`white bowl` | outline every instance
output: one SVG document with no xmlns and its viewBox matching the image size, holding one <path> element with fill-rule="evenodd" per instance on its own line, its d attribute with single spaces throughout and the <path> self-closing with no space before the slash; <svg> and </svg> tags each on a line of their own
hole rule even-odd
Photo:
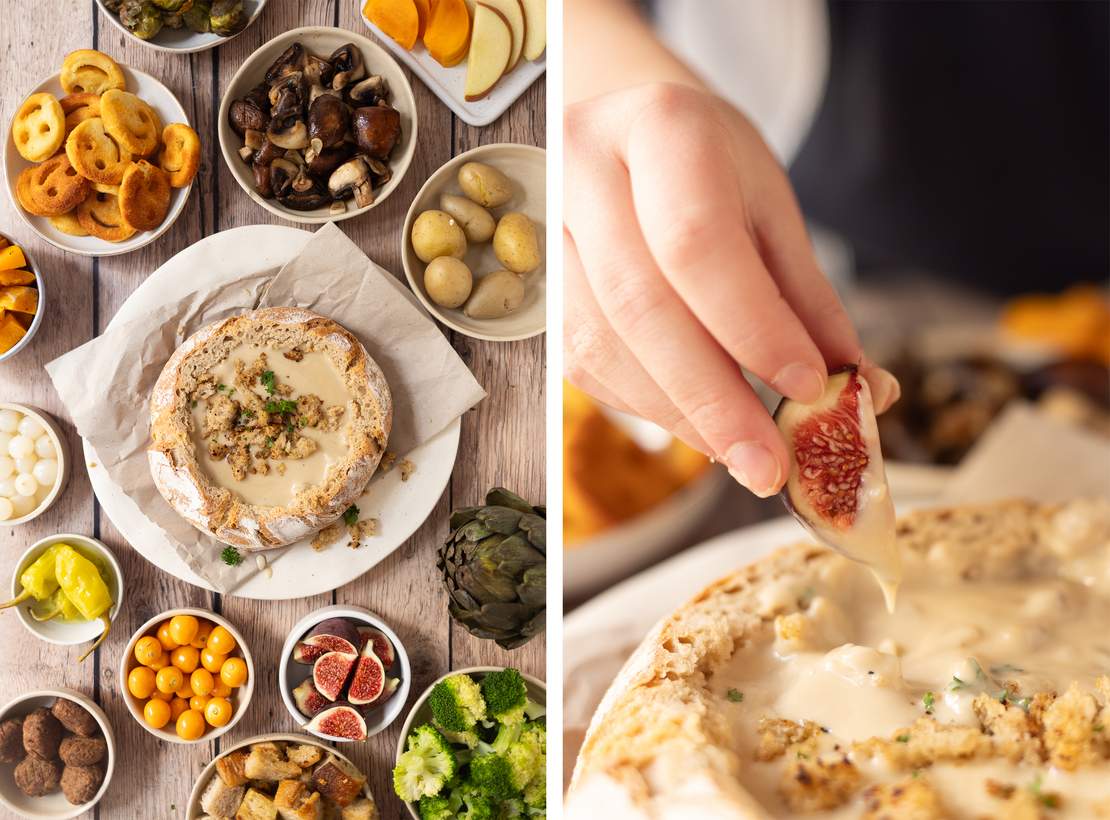
<svg viewBox="0 0 1110 820">
<path fill-rule="evenodd" d="M 154 38 L 145 40 L 131 33 L 122 23 L 117 14 L 109 11 L 103 0 L 95 1 L 112 25 L 126 34 L 128 38 L 145 46 L 163 52 L 182 54 L 204 51 L 216 47 L 237 37 L 257 19 L 268 0 L 244 0 L 244 11 L 248 16 L 247 22 L 236 33 L 229 36 L 222 36 L 211 33 L 196 33 L 187 28 L 173 29 L 164 26 Z"/>
<path fill-rule="evenodd" d="M 108 613 L 114 623 L 125 593 L 122 570 L 114 554 L 100 540 L 77 534 L 65 533 L 47 537 L 37 542 L 26 550 L 15 565 L 11 585 L 11 594 L 13 598 L 23 591 L 19 579 L 23 571 L 49 547 L 58 543 L 67 543 L 83 551 L 97 555 L 109 567 L 109 576 L 105 580 L 112 596 L 113 604 Z M 49 643 L 60 645 L 75 645 L 95 640 L 103 632 L 103 623 L 98 620 L 83 622 L 68 622 L 59 620 L 37 621 L 32 618 L 27 605 L 21 605 L 16 608 L 20 622 L 31 634 Z"/>
<path fill-rule="evenodd" d="M 222 98 L 217 123 L 220 146 L 225 162 L 238 183 L 252 200 L 277 216 L 299 223 L 318 224 L 348 219 L 362 214 L 380 205 L 399 185 L 412 161 L 417 145 L 417 108 L 411 86 L 405 74 L 395 60 L 381 47 L 364 36 L 341 28 L 310 26 L 287 31 L 263 45 L 246 59 L 232 78 Z M 325 58 L 345 43 L 353 43 L 361 53 L 368 73 L 384 76 L 390 92 L 389 103 L 399 112 L 401 120 L 401 136 L 391 155 L 389 163 L 392 173 L 390 180 L 374 192 L 375 200 L 365 207 L 355 208 L 349 199 L 346 212 L 332 215 L 328 206 L 306 212 L 286 208 L 274 199 L 264 199 L 255 189 L 253 172 L 237 153 L 244 143 L 227 122 L 231 102 L 242 97 L 261 82 L 269 66 L 292 42 L 300 42 L 307 51 Z"/>
<path fill-rule="evenodd" d="M 391 627 L 377 615 L 362 607 L 354 606 L 332 605 L 315 610 L 304 617 L 291 630 L 283 646 L 279 663 L 278 684 L 283 702 L 294 721 L 303 729 L 318 737 L 331 742 L 352 742 L 346 739 L 321 734 L 307 728 L 310 719 L 300 713 L 293 698 L 292 690 L 311 675 L 312 667 L 292 661 L 293 647 L 315 626 L 326 619 L 338 617 L 359 621 L 382 631 L 392 643 L 395 651 L 395 662 L 386 673 L 401 679 L 398 688 L 381 706 L 370 705 L 363 716 L 366 723 L 368 738 L 380 733 L 393 723 L 403 711 L 410 691 L 412 674 L 409 658 L 403 645 Z"/>
<path fill-rule="evenodd" d="M 411 288 L 429 312 L 445 325 L 470 337 L 491 341 L 516 341 L 542 334 L 546 326 L 546 153 L 543 148 L 511 143 L 501 143 L 481 146 L 456 156 L 434 172 L 423 185 L 411 204 L 405 219 L 401 240 L 401 255 L 404 271 Z M 428 297 L 423 283 L 425 264 L 417 257 L 410 240 L 413 223 L 423 211 L 439 208 L 439 200 L 442 193 L 462 195 L 457 179 L 458 171 L 466 162 L 483 162 L 501 170 L 514 184 L 514 195 L 506 205 L 490 210 L 496 218 L 510 211 L 524 212 L 536 225 L 542 261 L 538 269 L 525 275 L 526 292 L 523 304 L 510 315 L 496 319 L 471 319 L 460 310 L 439 307 Z M 494 254 L 491 242 L 469 247 L 463 259 L 476 277 L 504 268 Z"/>
<path fill-rule="evenodd" d="M 9 122 L 6 143 L 4 162 L 9 197 L 15 210 L 37 235 L 61 250 L 84 256 L 101 257 L 125 254 L 146 246 L 168 231 L 183 210 L 193 185 L 171 189 L 170 208 L 163 222 L 153 231 L 139 231 L 126 241 L 116 243 L 105 241 L 92 236 L 76 237 L 57 230 L 46 217 L 35 216 L 24 211 L 15 195 L 15 186 L 18 175 L 27 167 L 38 164 L 29 162 L 18 153 L 11 135 L 11 123 Z M 152 76 L 120 63 L 127 82 L 127 90 L 139 96 L 153 108 L 163 124 L 178 123 L 190 124 L 185 110 L 170 90 Z M 37 84 L 21 100 L 32 94 L 45 91 L 60 99 L 65 93 L 61 86 L 58 75 L 54 74 Z"/>
<path fill-rule="evenodd" d="M 38 506 L 26 515 L 0 522 L 0 526 L 15 526 L 29 522 L 48 510 L 55 502 L 64 488 L 69 476 L 70 469 L 68 453 L 61 428 L 55 420 L 44 411 L 28 405 L 0 401 L 0 410 L 13 410 L 36 419 L 45 429 L 54 446 L 58 463 L 58 474 L 54 485 Z"/>
<path fill-rule="evenodd" d="M 38 291 L 36 312 L 33 317 L 30 325 L 25 332 L 23 337 L 11 348 L 0 356 L 0 362 L 11 359 L 23 349 L 28 346 L 32 338 L 37 332 L 42 322 L 46 301 L 46 296 L 42 274 L 36 265 L 31 255 L 23 245 L 17 242 L 10 236 L 0 235 L 10 243 L 20 247 L 26 260 L 25 268 L 33 273 L 35 277 L 35 286 Z"/>
<path fill-rule="evenodd" d="M 120 688 L 125 702 L 131 715 L 144 729 L 161 740 L 188 745 L 208 742 L 226 733 L 236 725 L 245 713 L 252 697 L 255 683 L 255 669 L 251 653 L 240 631 L 227 619 L 211 611 L 194 608 L 177 608 L 163 612 L 149 620 L 132 635 L 120 660 L 119 672 Z M 230 700 L 235 708 L 231 719 L 224 727 L 211 727 L 197 740 L 186 740 L 179 737 L 174 730 L 174 721 L 169 722 L 161 729 L 152 728 L 143 718 L 143 702 L 133 696 L 128 689 L 128 677 L 132 668 L 139 665 L 134 656 L 135 646 L 140 638 L 148 634 L 154 635 L 158 624 L 177 615 L 192 615 L 200 619 L 206 619 L 227 629 L 236 640 L 237 646 L 248 667 L 248 678 L 246 684 L 234 690 Z"/>
<path fill-rule="evenodd" d="M 507 667 L 489 666 L 476 666 L 453 670 L 443 675 L 431 684 L 415 702 L 404 723 L 399 738 L 394 763 L 398 762 L 405 749 L 407 738 L 414 725 L 422 725 L 432 720 L 431 708 L 427 704 L 427 700 L 433 688 L 445 678 L 459 674 L 468 674 L 480 681 L 487 673 L 500 671 Z M 521 671 L 525 683 L 529 699 L 546 707 L 546 683 Z M 413 803 L 406 803 L 410 816 L 418 820 L 419 816 Z"/>
<path fill-rule="evenodd" d="M 30 797 L 22 793 L 14 783 L 14 764 L 0 764 L 0 804 L 21 817 L 37 820 L 64 820 L 77 817 L 92 808 L 106 793 L 114 771 L 115 755 L 115 742 L 111 725 L 105 712 L 88 696 L 68 688 L 38 690 L 20 695 L 0 709 L 0 721 L 28 714 L 37 708 L 51 706 L 58 697 L 76 702 L 88 711 L 97 722 L 107 745 L 107 754 L 103 783 L 93 799 L 83 805 L 74 805 L 68 802 L 60 790 L 42 797 Z"/>
<path fill-rule="evenodd" d="M 197 779 L 189 798 L 186 813 L 186 820 L 196 820 L 206 816 L 201 807 L 200 802 L 205 788 L 216 772 L 216 761 L 235 751 L 257 743 L 284 741 L 315 746 L 321 749 L 325 756 L 331 754 L 367 775 L 367 782 L 363 790 L 364 796 L 374 800 L 370 787 L 367 773 L 336 749 L 318 742 L 310 736 L 285 733 L 271 733 L 254 736 L 223 749 L 219 755 L 206 765 Z"/>
</svg>

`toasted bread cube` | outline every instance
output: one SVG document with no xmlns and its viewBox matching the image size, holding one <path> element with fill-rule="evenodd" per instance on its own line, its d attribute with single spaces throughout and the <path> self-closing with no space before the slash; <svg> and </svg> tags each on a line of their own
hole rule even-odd
<svg viewBox="0 0 1110 820">
<path fill-rule="evenodd" d="M 201 796 L 201 809 L 211 816 L 226 818 L 234 816 L 243 799 L 246 789 L 242 786 L 231 787 L 218 777 L 212 777 Z"/>
<path fill-rule="evenodd" d="M 327 799 L 341 807 L 349 806 L 362 792 L 366 782 L 365 776 L 350 764 L 334 755 L 330 755 L 314 771 L 313 782 L 320 793 Z"/>
<path fill-rule="evenodd" d="M 285 759 L 282 749 L 272 742 L 253 744 L 244 766 L 244 772 L 248 779 L 274 782 L 286 779 L 295 779 L 301 772 L 300 767 Z"/>
<path fill-rule="evenodd" d="M 253 788 L 248 790 L 235 815 L 235 820 L 277 820 L 277 810 L 273 800 L 261 792 Z"/>
<path fill-rule="evenodd" d="M 302 768 L 307 768 L 313 766 L 321 760 L 322 754 L 320 747 L 310 744 L 290 744 L 286 749 L 286 758 Z"/>
<path fill-rule="evenodd" d="M 282 820 L 322 820 L 324 813 L 323 801 L 319 793 L 312 790 L 299 780 L 284 780 L 279 783 L 274 800 L 279 815 Z"/>
<path fill-rule="evenodd" d="M 229 786 L 240 786 L 245 785 L 250 781 L 245 772 L 245 763 L 249 755 L 248 751 L 244 749 L 232 752 L 218 759 L 216 763 L 216 771 L 220 778 Z"/>
<path fill-rule="evenodd" d="M 342 808 L 340 816 L 341 820 L 379 820 L 379 815 L 374 803 L 370 798 L 363 797 L 347 806 Z"/>
</svg>

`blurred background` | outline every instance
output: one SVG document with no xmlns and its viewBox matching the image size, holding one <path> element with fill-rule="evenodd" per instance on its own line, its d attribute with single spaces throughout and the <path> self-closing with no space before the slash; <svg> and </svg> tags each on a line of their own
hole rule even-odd
<svg viewBox="0 0 1110 820">
<path fill-rule="evenodd" d="M 1101 455 L 1110 440 L 1110 8 L 1107 2 L 830 2 L 821 0 L 660 0 L 639 4 L 663 40 L 720 93 L 751 116 L 790 172 L 822 267 L 836 285 L 871 357 L 899 376 L 903 397 L 879 422 L 891 490 L 900 508 L 939 499 L 964 462 L 1007 410 L 1021 403 L 1051 431 L 1076 430 L 1080 449 Z M 667 611 L 654 597 L 683 599 L 696 592 L 683 568 L 700 560 L 699 577 L 713 578 L 752 559 L 766 540 L 805 535 L 789 523 L 759 524 L 784 515 L 781 500 L 759 500 L 732 482 L 726 473 L 652 426 L 598 406 L 568 385 L 564 394 L 564 487 L 567 761 L 570 766 L 585 724 L 610 679 L 653 621 Z M 585 633 L 609 637 L 611 650 L 601 655 L 575 644 Z M 732 550 L 687 549 L 723 533 Z M 779 398 L 757 384 L 769 408 Z M 646 612 L 636 619 L 619 615 L 631 608 Z"/>
</svg>

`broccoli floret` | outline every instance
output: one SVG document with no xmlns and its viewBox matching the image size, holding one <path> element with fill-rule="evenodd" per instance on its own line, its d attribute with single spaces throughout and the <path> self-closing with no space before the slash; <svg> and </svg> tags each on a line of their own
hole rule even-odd
<svg viewBox="0 0 1110 820">
<path fill-rule="evenodd" d="M 490 748 L 494 754 L 505 754 L 512 745 L 518 741 L 525 725 L 521 723 L 513 724 L 501 724 L 497 734 Z"/>
<path fill-rule="evenodd" d="M 479 686 L 466 674 L 457 674 L 444 679 L 433 688 L 428 700 L 435 724 L 442 729 L 453 732 L 465 732 L 472 729 L 478 721 L 486 718 L 486 706 Z"/>
<path fill-rule="evenodd" d="M 453 820 L 455 813 L 452 809 L 449 801 L 446 797 L 440 796 L 424 796 L 419 800 L 418 807 L 418 813 L 421 820 Z"/>
<path fill-rule="evenodd" d="M 475 757 L 470 764 L 469 782 L 483 795 L 491 800 L 496 801 L 506 800 L 518 794 L 519 790 L 514 786 L 511 767 L 506 759 L 500 755 L 493 754 Z"/>
<path fill-rule="evenodd" d="M 542 815 L 545 811 L 535 812 L 534 809 L 545 810 L 546 806 L 546 766 L 542 765 L 536 776 L 528 784 L 524 790 L 524 801 L 529 810 L 530 817 L 538 813 Z"/>
<path fill-rule="evenodd" d="M 407 751 L 403 753 L 393 771 L 394 788 L 397 795 L 406 802 L 417 802 L 421 797 L 437 795 L 456 772 L 458 763 L 454 750 L 436 728 L 429 724 L 423 724 L 410 734 L 407 741 Z"/>
<path fill-rule="evenodd" d="M 488 716 L 504 724 L 516 724 L 524 721 L 524 711 L 527 704 L 527 691 L 524 679 L 516 669 L 508 668 L 488 674 L 481 680 L 480 688 L 486 704 Z"/>
<path fill-rule="evenodd" d="M 518 740 L 510 746 L 504 756 L 509 765 L 513 784 L 517 791 L 522 791 L 538 776 L 543 776 L 546 764 L 546 731 L 543 725 L 536 723 L 529 723 L 524 728 Z"/>
<path fill-rule="evenodd" d="M 475 749 L 480 744 L 480 739 L 475 731 L 470 731 L 456 732 L 437 726 L 441 732 L 452 744 L 463 745 L 470 749 Z"/>
<path fill-rule="evenodd" d="M 454 816 L 463 820 L 493 820 L 495 804 L 479 790 L 478 786 L 468 782 L 460 785 L 451 792 L 449 800 L 455 812 Z"/>
</svg>

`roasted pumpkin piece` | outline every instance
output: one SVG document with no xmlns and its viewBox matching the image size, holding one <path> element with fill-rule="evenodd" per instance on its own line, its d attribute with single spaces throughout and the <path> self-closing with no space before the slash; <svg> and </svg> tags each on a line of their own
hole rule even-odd
<svg viewBox="0 0 1110 820">
<path fill-rule="evenodd" d="M 7 311 L 14 311 L 33 314 L 37 311 L 38 291 L 34 288 L 22 286 L 5 286 L 0 288 L 0 307 Z"/>
<path fill-rule="evenodd" d="M 29 271 L 20 269 L 14 270 L 0 270 L 0 286 L 9 285 L 32 285 L 35 281 L 35 277 L 33 273 Z"/>
<path fill-rule="evenodd" d="M 431 13 L 427 28 L 423 36 L 424 45 L 435 60 L 445 67 L 451 67 L 461 62 L 466 56 L 469 49 L 470 29 L 470 16 L 465 0 L 432 0 Z"/>
<path fill-rule="evenodd" d="M 11 245 L 0 250 L 0 270 L 9 270 L 23 268 L 27 265 L 22 249 L 17 245 Z"/>
<path fill-rule="evenodd" d="M 419 23 L 417 37 L 418 39 L 423 38 L 425 32 L 431 15 L 431 0 L 415 0 L 414 4 L 417 8 Z"/>
<path fill-rule="evenodd" d="M 415 0 L 367 0 L 363 9 L 367 17 L 386 34 L 407 50 L 412 50 L 417 40 L 420 28 L 420 19 Z"/>
<path fill-rule="evenodd" d="M 13 347 L 22 339 L 26 332 L 24 328 L 14 319 L 12 315 L 6 311 L 0 310 L 0 354 L 8 352 Z"/>
</svg>

